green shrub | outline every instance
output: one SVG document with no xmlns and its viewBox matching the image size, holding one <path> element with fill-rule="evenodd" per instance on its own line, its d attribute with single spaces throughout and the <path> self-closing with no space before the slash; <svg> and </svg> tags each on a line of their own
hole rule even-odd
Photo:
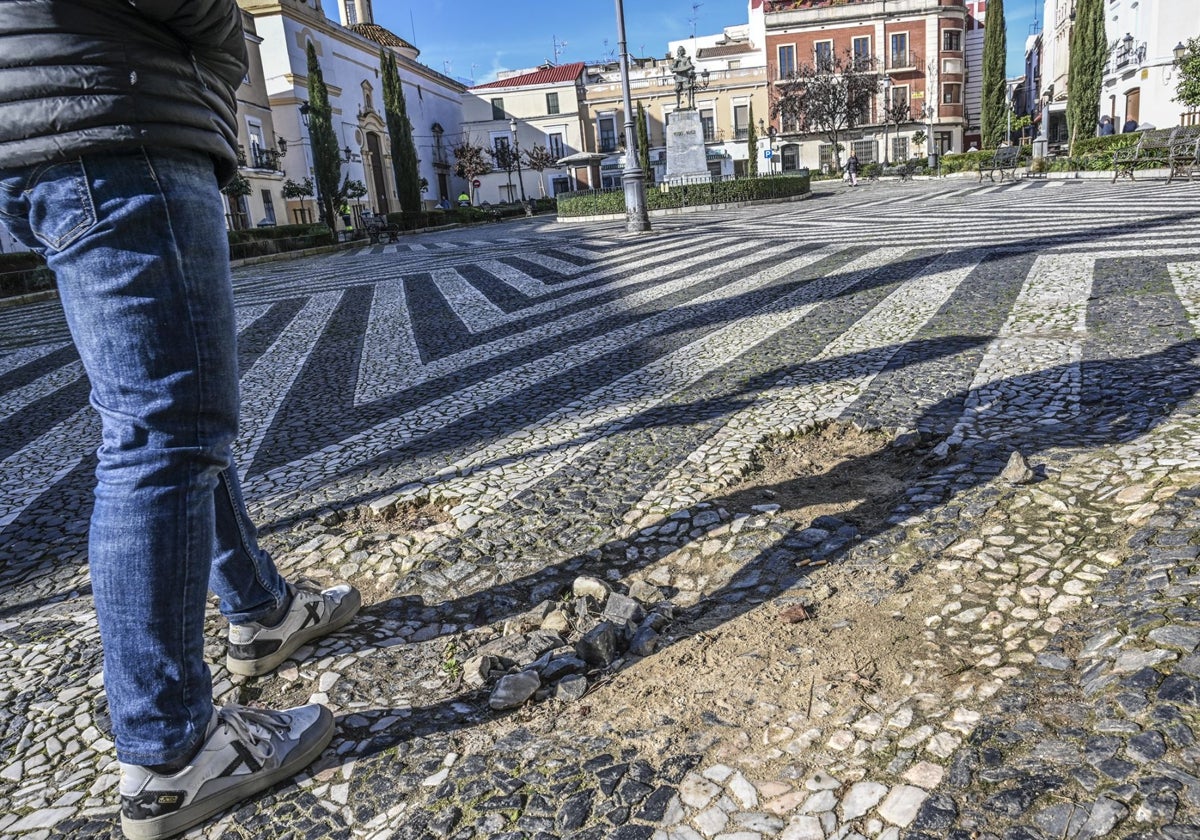
<svg viewBox="0 0 1200 840">
<path fill-rule="evenodd" d="M 646 191 L 647 209 L 652 210 L 791 197 L 810 192 L 810 176 L 806 173 L 793 175 L 771 176 L 672 186 L 668 188 L 651 188 Z M 557 203 L 559 215 L 565 217 L 624 214 L 625 210 L 624 195 L 622 188 L 604 191 L 589 191 L 559 195 Z"/>
<path fill-rule="evenodd" d="M 1105 136 L 1089 137 L 1076 140 L 1075 149 L 1077 155 L 1106 154 L 1110 163 L 1115 150 L 1132 147 L 1136 144 L 1141 135 L 1140 131 L 1135 133 L 1117 134 Z"/>
<path fill-rule="evenodd" d="M 335 237 L 328 227 L 322 224 L 300 224 L 258 228 L 228 232 L 230 244 L 230 258 L 236 260 L 328 245 L 336 242 Z"/>
</svg>

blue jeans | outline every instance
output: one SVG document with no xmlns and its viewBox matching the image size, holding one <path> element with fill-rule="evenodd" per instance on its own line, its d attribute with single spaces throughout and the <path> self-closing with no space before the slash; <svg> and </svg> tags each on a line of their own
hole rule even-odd
<svg viewBox="0 0 1200 840">
<path fill-rule="evenodd" d="M 212 679 L 203 658 L 203 624 L 208 587 L 220 596 L 222 613 L 232 622 L 255 621 L 280 606 L 287 590 L 270 557 L 260 549 L 243 501 L 230 449 L 237 431 L 239 401 L 235 327 L 226 228 L 212 160 L 187 150 L 138 150 L 90 155 L 65 163 L 0 170 L 0 218 L 17 240 L 44 254 L 53 271 L 70 330 L 90 380 L 92 405 L 101 414 L 103 430 L 89 538 L 90 571 L 104 652 L 105 683 L 119 760 L 137 765 L 168 763 L 191 752 L 202 738 L 212 714 Z"/>
</svg>

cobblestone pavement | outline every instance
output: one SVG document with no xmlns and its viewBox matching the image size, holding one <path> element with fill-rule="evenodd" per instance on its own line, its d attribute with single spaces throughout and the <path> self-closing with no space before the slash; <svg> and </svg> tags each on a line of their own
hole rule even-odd
<svg viewBox="0 0 1200 840">
<path fill-rule="evenodd" d="M 216 696 L 242 702 L 324 700 L 338 713 L 339 734 L 310 774 L 193 832 L 203 838 L 655 838 L 661 840 L 1200 837 L 1200 494 L 1200 186 L 1028 180 L 999 186 L 960 182 L 818 187 L 812 201 L 658 219 L 650 236 L 627 238 L 616 224 L 573 226 L 537 218 L 235 271 L 245 412 L 237 453 L 252 509 L 285 572 L 351 578 L 367 596 L 362 618 L 270 677 L 243 680 L 222 667 L 220 620 L 209 623 Z M 0 310 L 0 838 L 116 837 L 116 784 L 84 542 L 98 426 L 56 303 Z M 532 622 L 580 574 L 620 587 L 651 584 L 677 607 L 653 649 L 613 661 L 574 702 L 539 693 L 517 712 L 496 712 L 463 672 L 465 655 Z M 714 502 L 750 468 L 765 439 L 810 434 L 832 421 L 885 432 L 913 468 L 887 520 L 865 526 L 852 513 L 808 522 L 776 505 Z M 821 600 L 825 576 L 841 568 L 859 574 L 862 611 L 883 610 L 914 630 L 902 677 L 884 686 L 859 672 L 853 698 L 803 675 L 819 649 L 789 643 L 780 608 Z M 778 624 L 779 648 L 734 691 L 741 703 L 704 709 L 702 727 L 676 725 L 691 696 L 682 664 L 676 702 L 630 712 L 620 682 L 668 656 L 680 658 L 757 621 Z M 830 640 L 863 632 L 854 620 L 828 622 L 817 609 L 814 628 Z M 568 661 L 551 638 L 515 668 Z M 399 517 L 432 501 L 447 520 L 404 525 Z"/>
</svg>

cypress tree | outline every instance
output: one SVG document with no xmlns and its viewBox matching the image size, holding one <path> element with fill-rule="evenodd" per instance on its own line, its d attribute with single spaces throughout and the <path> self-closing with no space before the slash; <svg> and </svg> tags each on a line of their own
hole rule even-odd
<svg viewBox="0 0 1200 840">
<path fill-rule="evenodd" d="M 649 140 L 646 119 L 643 105 L 639 100 L 637 104 L 636 141 L 638 148 L 639 165 L 646 179 L 652 181 L 652 173 L 649 156 Z"/>
<path fill-rule="evenodd" d="M 381 50 L 381 62 L 383 73 L 383 93 L 385 116 L 388 129 L 394 175 L 401 208 L 404 212 L 415 212 L 421 209 L 421 195 L 419 167 L 411 125 L 407 115 L 406 103 L 394 55 L 386 50 Z"/>
<path fill-rule="evenodd" d="M 1006 27 L 1002 0 L 989 0 L 986 11 L 982 79 L 981 121 L 982 147 L 988 149 L 996 149 L 1005 138 L 1007 113 L 1006 46 Z"/>
<path fill-rule="evenodd" d="M 1066 114 L 1069 134 L 1070 154 L 1074 154 L 1075 145 L 1078 140 L 1095 135 L 1100 105 L 1100 94 L 1107 51 L 1104 20 L 1105 6 L 1104 0 L 1077 0 L 1076 17 L 1070 40 L 1070 60 L 1068 72 L 1068 98 Z"/>
<path fill-rule="evenodd" d="M 758 172 L 758 153 L 757 146 L 758 138 L 754 119 L 753 104 L 750 102 L 748 113 L 749 124 L 747 137 L 748 167 L 748 174 L 752 177 L 757 176 Z"/>
<path fill-rule="evenodd" d="M 309 134 L 317 185 L 325 222 L 333 229 L 335 220 L 333 201 L 338 190 L 341 171 L 341 157 L 332 123 L 332 115 L 328 94 L 313 43 L 309 42 L 307 49 L 308 73 Z"/>
</svg>

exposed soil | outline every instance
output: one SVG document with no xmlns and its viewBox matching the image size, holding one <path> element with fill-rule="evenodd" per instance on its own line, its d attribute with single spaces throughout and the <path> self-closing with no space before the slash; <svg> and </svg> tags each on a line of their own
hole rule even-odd
<svg viewBox="0 0 1200 840">
<path fill-rule="evenodd" d="M 607 731 L 616 720 L 620 731 L 661 748 L 710 749 L 746 756 L 760 750 L 764 766 L 777 762 L 765 755 L 772 744 L 793 740 L 811 727 L 856 715 L 915 693 L 926 677 L 941 681 L 945 674 L 924 668 L 931 651 L 923 621 L 929 604 L 944 600 L 944 586 L 931 575 L 911 575 L 886 565 L 860 568 L 833 565 L 815 569 L 807 578 L 812 587 L 787 593 L 729 619 L 720 615 L 676 629 L 677 641 L 595 688 L 591 705 L 541 712 L 564 715 L 578 724 L 590 720 Z M 820 516 L 833 516 L 856 526 L 866 537 L 881 530 L 885 519 L 903 498 L 907 475 L 917 466 L 917 455 L 892 446 L 892 436 L 839 423 L 805 436 L 768 441 L 762 448 L 756 470 L 715 501 L 735 514 L 761 504 L 780 504 L 778 515 L 805 527 Z M 714 569 L 726 560 L 718 555 L 712 558 Z"/>
</svg>

